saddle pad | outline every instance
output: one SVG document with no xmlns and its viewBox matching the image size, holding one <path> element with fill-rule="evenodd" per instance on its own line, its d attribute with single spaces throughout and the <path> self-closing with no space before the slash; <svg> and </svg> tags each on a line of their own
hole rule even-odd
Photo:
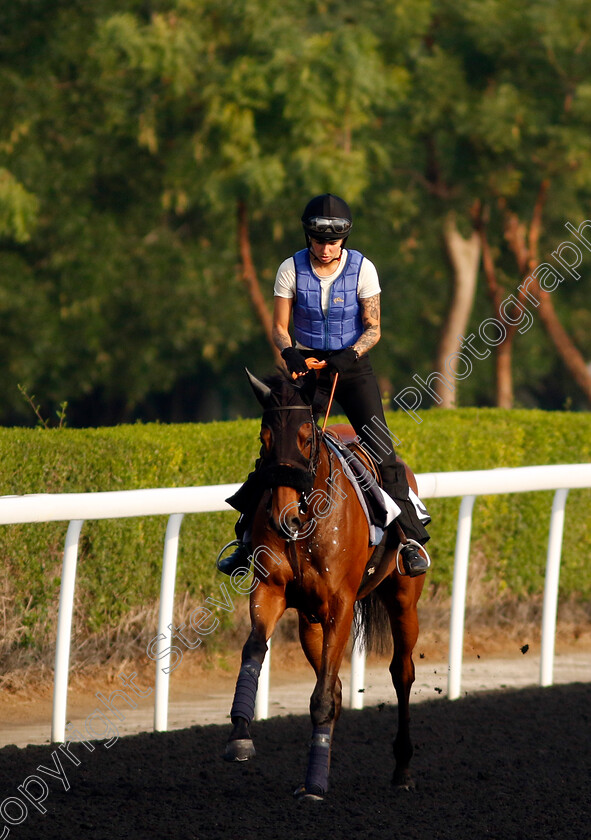
<svg viewBox="0 0 591 840">
<path fill-rule="evenodd" d="M 334 438 L 326 437 L 327 443 L 333 443 L 332 449 L 338 454 L 341 461 L 345 459 L 351 466 L 353 471 L 358 477 L 353 481 L 350 475 L 346 474 L 356 488 L 358 495 L 365 497 L 362 506 L 368 517 L 368 521 L 382 529 L 400 514 L 400 508 L 396 503 L 378 484 L 362 462 L 348 446 L 348 444 L 355 443 L 363 448 L 352 426 L 345 424 L 333 424 L 326 429 Z M 431 518 L 424 504 L 410 486 L 407 499 L 413 504 L 418 518 L 425 526 L 430 523 Z M 363 489 L 369 484 L 369 488 L 365 493 L 361 493 L 360 482 Z M 392 513 L 384 519 L 384 512 Z M 370 476 L 367 481 L 364 476 Z"/>
<path fill-rule="evenodd" d="M 338 442 L 342 442 L 348 446 L 353 443 L 359 446 L 365 453 L 369 457 L 361 442 L 350 424 L 331 424 L 326 431 L 333 434 Z M 419 498 L 410 485 L 408 498 L 412 503 L 415 509 L 418 519 L 426 526 L 431 522 L 431 518 L 425 505 Z M 386 498 L 390 498 L 385 492 Z"/>
<path fill-rule="evenodd" d="M 344 473 L 354 488 L 367 519 L 369 530 L 369 545 L 376 545 L 380 543 L 385 529 L 402 511 L 390 496 L 384 492 L 370 472 L 356 455 L 350 450 L 337 437 L 325 436 L 326 444 L 339 460 Z"/>
</svg>

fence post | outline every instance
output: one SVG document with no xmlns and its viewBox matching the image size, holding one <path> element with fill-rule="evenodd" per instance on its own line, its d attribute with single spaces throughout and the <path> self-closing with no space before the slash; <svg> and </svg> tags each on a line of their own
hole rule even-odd
<svg viewBox="0 0 591 840">
<path fill-rule="evenodd" d="M 557 489 L 554 495 L 550 524 L 544 593 L 542 623 L 540 671 L 540 686 L 547 686 L 552 685 L 558 591 L 566 499 L 568 495 L 568 489 Z"/>
<path fill-rule="evenodd" d="M 269 700 L 270 676 L 271 648 L 271 638 L 267 642 L 267 651 L 265 655 L 259 676 L 255 705 L 254 720 L 262 720 L 268 718 Z"/>
<path fill-rule="evenodd" d="M 365 638 L 363 630 L 360 626 L 358 635 L 354 639 L 351 654 L 350 693 L 350 709 L 363 709 L 364 700 L 365 665 L 366 659 Z"/>
<path fill-rule="evenodd" d="M 171 640 L 172 633 L 169 626 L 173 619 L 174 597 L 178 550 L 179 534 L 184 514 L 172 514 L 168 521 L 165 537 L 161 583 L 155 683 L 154 731 L 166 731 L 168 722 L 169 673 L 165 673 L 162 664 L 163 658 L 170 664 L 170 653 L 166 659 L 164 651 L 171 646 L 166 643 Z"/>
<path fill-rule="evenodd" d="M 71 520 L 66 535 L 60 590 L 55 662 L 53 707 L 51 733 L 51 741 L 64 743 L 67 706 L 68 677 L 72 620 L 79 538 L 84 520 Z"/>
<path fill-rule="evenodd" d="M 476 496 L 469 495 L 462 498 L 459 513 L 455 551 L 450 624 L 448 687 L 448 699 L 458 699 L 460 694 L 466 590 L 472 519 L 472 514 Z"/>
</svg>

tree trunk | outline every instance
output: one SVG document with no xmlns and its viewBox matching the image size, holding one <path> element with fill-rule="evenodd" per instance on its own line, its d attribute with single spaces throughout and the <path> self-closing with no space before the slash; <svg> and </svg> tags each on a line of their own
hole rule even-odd
<svg viewBox="0 0 591 840">
<path fill-rule="evenodd" d="M 280 363 L 281 359 L 279 352 L 275 346 L 272 335 L 272 316 L 261 290 L 252 256 L 249 233 L 247 208 L 244 201 L 239 201 L 237 206 L 238 226 L 238 240 L 241 265 L 241 278 L 245 285 L 255 312 L 261 324 L 268 342 L 271 348 L 276 362 Z"/>
<path fill-rule="evenodd" d="M 464 239 L 458 230 L 454 213 L 450 210 L 444 224 L 444 239 L 446 248 L 453 270 L 453 283 L 452 300 L 440 341 L 437 357 L 437 370 L 451 382 L 457 369 L 457 359 L 453 356 L 460 351 L 461 337 L 465 332 L 473 306 L 481 251 L 480 237 L 475 230 L 469 239 Z M 440 380 L 436 380 L 437 403 L 444 408 L 454 407 L 456 403 L 456 385 L 453 391 L 449 389 Z"/>
<path fill-rule="evenodd" d="M 507 324 L 505 337 L 501 344 L 496 346 L 494 351 L 495 357 L 496 406 L 502 408 L 509 409 L 513 407 L 514 396 L 512 370 L 512 358 L 513 342 L 517 325 Z M 503 301 L 503 291 L 498 283 L 494 260 L 486 232 L 486 225 L 488 218 L 488 213 L 485 208 L 478 216 L 477 223 L 481 242 L 483 267 L 489 295 L 493 304 L 494 316 L 500 321 L 504 320 L 501 316 L 501 305 Z"/>
<path fill-rule="evenodd" d="M 496 406 L 500 408 L 509 409 L 513 407 L 514 393 L 513 388 L 512 365 L 512 353 L 513 333 L 509 339 L 509 335 L 496 349 L 495 361 L 496 383 Z"/>
<path fill-rule="evenodd" d="M 591 373 L 583 357 L 562 325 L 556 312 L 550 293 L 540 288 L 538 281 L 533 276 L 528 286 L 529 292 L 534 294 L 539 301 L 539 313 L 543 326 L 567 368 L 585 395 L 591 404 Z M 542 182 L 530 224 L 528 245 L 525 244 L 524 227 L 518 221 L 514 214 L 508 214 L 505 235 L 516 257 L 517 262 L 525 280 L 527 271 L 533 272 L 540 263 L 539 256 L 539 240 L 542 222 L 542 213 L 550 183 L 547 179 Z"/>
<path fill-rule="evenodd" d="M 591 374 L 583 357 L 562 325 L 557 315 L 549 292 L 542 290 L 536 282 L 536 295 L 540 301 L 539 314 L 546 331 L 571 374 L 586 396 L 591 404 Z"/>
</svg>

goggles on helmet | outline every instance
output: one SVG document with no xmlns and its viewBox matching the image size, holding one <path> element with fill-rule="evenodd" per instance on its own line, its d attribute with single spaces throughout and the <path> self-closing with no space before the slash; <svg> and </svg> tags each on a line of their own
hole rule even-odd
<svg viewBox="0 0 591 840">
<path fill-rule="evenodd" d="M 352 224 L 349 219 L 341 218 L 330 218 L 317 216 L 305 220 L 304 224 L 308 233 L 313 236 L 314 233 L 321 233 L 319 234 L 332 233 L 338 235 L 345 235 L 350 231 Z"/>
</svg>

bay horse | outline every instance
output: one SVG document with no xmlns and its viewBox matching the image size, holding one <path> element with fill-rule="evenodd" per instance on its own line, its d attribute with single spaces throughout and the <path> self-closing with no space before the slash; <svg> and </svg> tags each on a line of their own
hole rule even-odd
<svg viewBox="0 0 591 840">
<path fill-rule="evenodd" d="M 233 726 L 223 757 L 229 761 L 244 761 L 256 755 L 249 728 L 254 714 L 258 677 L 275 625 L 287 607 L 298 610 L 300 644 L 318 679 L 309 702 L 313 731 L 305 780 L 293 794 L 299 799 L 322 800 L 327 791 L 333 730 L 341 709 L 341 682 L 338 675 L 354 616 L 356 602 L 361 599 L 361 620 L 366 639 L 384 629 L 393 638 L 394 648 L 390 671 L 398 702 L 398 729 L 393 745 L 395 764 L 392 781 L 395 786 L 410 789 L 414 786 L 409 767 L 413 750 L 409 729 L 409 696 L 415 673 L 412 652 L 418 637 L 417 605 L 426 575 L 410 577 L 400 573 L 394 551 L 369 545 L 369 525 L 356 493 L 315 422 L 313 406 L 315 373 L 309 373 L 296 383 L 281 374 L 262 381 L 246 371 L 255 394 L 263 409 L 261 429 L 261 469 L 267 486 L 256 511 L 252 527 L 253 575 L 250 591 L 251 632 L 242 650 L 242 661 L 230 715 Z M 416 492 L 416 480 L 405 464 L 409 486 Z"/>
</svg>

